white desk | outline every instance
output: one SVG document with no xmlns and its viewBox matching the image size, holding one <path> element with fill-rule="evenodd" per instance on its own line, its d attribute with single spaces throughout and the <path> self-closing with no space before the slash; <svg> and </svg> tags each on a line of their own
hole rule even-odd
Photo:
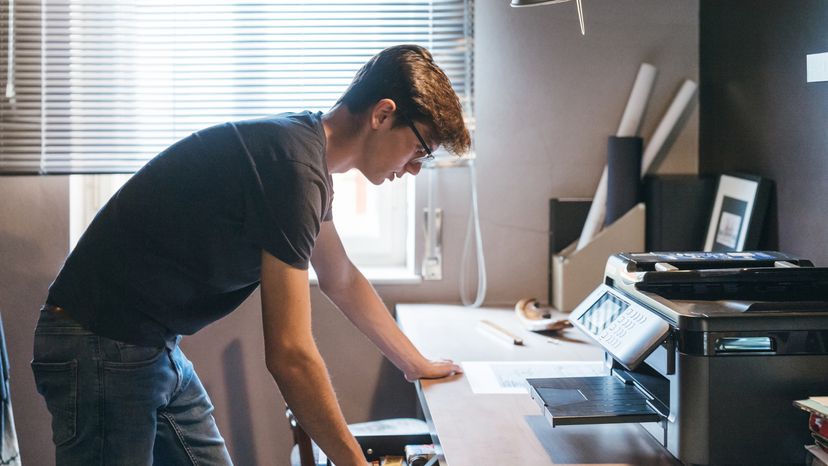
<svg viewBox="0 0 828 466">
<path fill-rule="evenodd" d="M 645 465 L 678 464 L 639 424 L 622 424 L 552 427 L 543 416 L 540 408 L 528 394 L 474 394 L 463 374 L 446 379 L 421 381 L 417 383 L 418 394 L 435 441 L 442 451 L 441 462 L 442 466 L 510 466 L 514 465 L 539 466 L 561 464 L 628 464 Z M 601 350 L 575 329 L 565 330 L 558 345 L 547 342 L 546 336 L 523 330 L 512 309 L 502 308 L 476 309 L 453 305 L 423 304 L 399 304 L 396 308 L 398 322 L 403 331 L 426 356 L 432 358 L 451 358 L 456 362 L 475 361 L 598 361 L 604 356 Z M 489 319 L 524 339 L 524 346 L 509 345 L 483 335 L 477 328 L 480 319 Z"/>
</svg>

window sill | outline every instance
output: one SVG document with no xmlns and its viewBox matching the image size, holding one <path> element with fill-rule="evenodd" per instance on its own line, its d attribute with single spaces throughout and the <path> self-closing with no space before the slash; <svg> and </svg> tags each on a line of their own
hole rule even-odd
<svg viewBox="0 0 828 466">
<path fill-rule="evenodd" d="M 422 277 L 409 269 L 404 267 L 363 267 L 359 269 L 367 279 L 374 285 L 410 285 L 419 284 L 423 281 Z M 318 281 L 315 272 L 311 269 L 309 273 L 310 284 L 314 286 L 318 286 Z"/>
</svg>

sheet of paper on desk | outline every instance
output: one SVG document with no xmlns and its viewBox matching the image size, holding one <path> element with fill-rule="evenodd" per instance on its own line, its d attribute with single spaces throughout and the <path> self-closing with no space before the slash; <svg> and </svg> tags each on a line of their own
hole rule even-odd
<svg viewBox="0 0 828 466">
<path fill-rule="evenodd" d="M 528 393 L 527 378 L 575 377 L 607 375 L 608 371 L 604 366 L 602 361 L 534 361 L 507 362 L 497 361 L 481 362 L 461 362 L 466 377 L 474 394 L 513 394 Z"/>
</svg>

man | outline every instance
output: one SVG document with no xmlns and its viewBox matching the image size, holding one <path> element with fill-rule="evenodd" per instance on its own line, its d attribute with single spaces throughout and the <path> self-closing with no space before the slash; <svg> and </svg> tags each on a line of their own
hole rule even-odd
<svg viewBox="0 0 828 466">
<path fill-rule="evenodd" d="M 36 330 L 33 366 L 37 386 L 52 416 L 53 435 L 58 465 L 131 465 L 232 464 L 212 416 L 212 405 L 191 365 L 177 345 L 181 338 L 230 313 L 260 284 L 267 367 L 303 427 L 338 466 L 366 464 L 360 448 L 348 430 L 311 332 L 308 269 L 309 261 L 317 272 L 320 289 L 411 380 L 442 377 L 461 371 L 452 361 L 430 361 L 423 357 L 397 327 L 375 290 L 347 258 L 331 218 L 332 174 L 355 168 L 374 184 L 420 172 L 420 165 L 439 144 L 458 154 L 468 149 L 470 142 L 456 94 L 425 48 L 404 44 L 381 51 L 362 68 L 338 103 L 327 114 L 299 113 L 219 125 L 195 133 L 171 146 L 140 169 L 99 212 L 53 282 Z"/>
</svg>

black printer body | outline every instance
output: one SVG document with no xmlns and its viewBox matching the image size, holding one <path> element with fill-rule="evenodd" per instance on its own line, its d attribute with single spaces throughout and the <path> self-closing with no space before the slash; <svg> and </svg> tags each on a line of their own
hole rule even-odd
<svg viewBox="0 0 828 466">
<path fill-rule="evenodd" d="M 637 422 L 676 458 L 686 464 L 778 464 L 803 463 L 805 445 L 811 443 L 807 427 L 807 415 L 792 406 L 793 400 L 828 394 L 828 268 L 813 267 L 812 262 L 777 252 L 732 253 L 623 253 L 609 257 L 604 282 L 569 315 L 572 323 L 603 347 L 610 376 L 529 380 L 531 393 L 553 425 Z"/>
</svg>

